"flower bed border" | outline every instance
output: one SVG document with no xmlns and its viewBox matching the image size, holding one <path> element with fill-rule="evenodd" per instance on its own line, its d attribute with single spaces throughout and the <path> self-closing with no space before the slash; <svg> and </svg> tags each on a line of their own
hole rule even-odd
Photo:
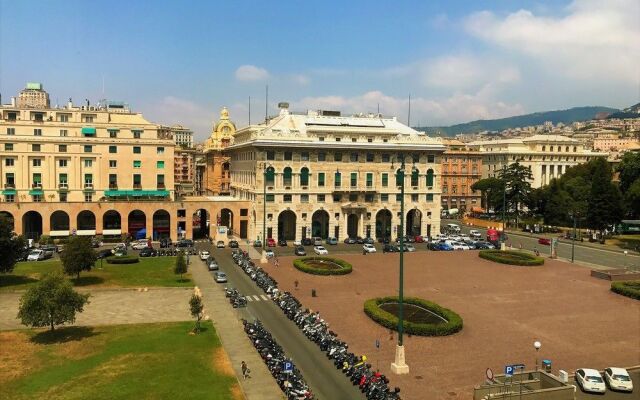
<svg viewBox="0 0 640 400">
<path fill-rule="evenodd" d="M 640 285 L 640 280 L 630 280 L 628 281 L 615 281 L 611 283 L 611 291 L 618 294 L 637 300 L 640 300 L 640 290 L 633 286 Z"/>
<path fill-rule="evenodd" d="M 127 255 L 125 256 L 112 256 L 105 258 L 106 262 L 109 264 L 134 264 L 139 262 L 139 257 L 131 255 L 131 256 Z"/>
<path fill-rule="evenodd" d="M 293 264 L 295 268 L 303 272 L 315 275 L 344 275 L 348 274 L 352 272 L 352 265 L 344 260 L 339 259 L 330 257 L 314 256 L 310 256 L 308 257 L 304 257 L 294 260 Z M 306 261 L 317 260 L 329 261 L 337 264 L 343 268 L 333 270 L 316 268 L 308 265 L 307 266 Z"/>
<path fill-rule="evenodd" d="M 521 251 L 497 250 L 482 250 L 478 253 L 481 258 L 499 263 L 520 266 L 539 266 L 544 264 L 544 258 L 535 256 Z M 516 256 L 520 259 L 514 259 L 508 256 Z"/>
</svg>

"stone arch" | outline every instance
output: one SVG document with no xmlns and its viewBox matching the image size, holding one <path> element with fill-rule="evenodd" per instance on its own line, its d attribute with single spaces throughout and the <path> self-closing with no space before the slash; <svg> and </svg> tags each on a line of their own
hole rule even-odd
<svg viewBox="0 0 640 400">
<path fill-rule="evenodd" d="M 284 210 L 279 214 L 278 219 L 278 239 L 295 240 L 296 230 L 296 224 L 297 216 L 293 211 L 289 210 Z"/>
<path fill-rule="evenodd" d="M 147 233 L 146 220 L 146 214 L 142 211 L 137 209 L 131 211 L 128 215 L 128 227 L 127 232 L 135 239 L 143 239 L 149 236 Z"/>
<path fill-rule="evenodd" d="M 329 235 L 329 213 L 325 210 L 318 210 L 313 213 L 312 218 L 312 237 L 319 237 L 323 239 L 327 239 Z"/>
<path fill-rule="evenodd" d="M 12 214 L 6 211 L 0 211 L 0 216 L 4 216 L 8 222 L 11 229 L 13 232 L 15 229 L 15 220 Z"/>
<path fill-rule="evenodd" d="M 96 225 L 96 218 L 93 212 L 86 210 L 82 210 L 77 216 L 77 228 L 78 232 L 83 231 L 94 231 L 95 235 Z"/>
<path fill-rule="evenodd" d="M 380 209 L 376 214 L 376 226 L 375 230 L 377 238 L 386 238 L 391 239 L 392 221 L 392 216 L 391 212 L 387 209 Z"/>
<path fill-rule="evenodd" d="M 152 219 L 153 220 L 152 235 L 153 240 L 157 240 L 170 237 L 170 228 L 171 220 L 169 212 L 163 209 L 161 209 L 154 212 Z"/>
<path fill-rule="evenodd" d="M 209 237 L 210 231 L 210 214 L 206 209 L 202 208 L 196 210 L 192 215 L 192 238 L 195 239 L 205 238 Z"/>
<path fill-rule="evenodd" d="M 38 240 L 43 232 L 43 223 L 41 214 L 36 211 L 29 211 L 22 216 L 23 236 L 28 239 Z"/>
<path fill-rule="evenodd" d="M 103 230 L 121 230 L 122 227 L 121 216 L 119 212 L 115 210 L 109 210 L 104 213 L 103 218 Z"/>
<path fill-rule="evenodd" d="M 70 229 L 70 219 L 68 214 L 63 211 L 59 210 L 54 212 L 50 216 L 50 231 L 67 231 L 67 235 L 69 234 L 68 232 Z"/>
<path fill-rule="evenodd" d="M 406 236 L 416 236 L 421 235 L 422 213 L 419 209 L 412 209 L 407 212 L 406 223 Z"/>
</svg>

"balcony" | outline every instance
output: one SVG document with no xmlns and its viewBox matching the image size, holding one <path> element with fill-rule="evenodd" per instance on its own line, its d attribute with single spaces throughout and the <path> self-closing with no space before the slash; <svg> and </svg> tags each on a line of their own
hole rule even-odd
<svg viewBox="0 0 640 400">
<path fill-rule="evenodd" d="M 68 183 L 66 182 L 60 182 L 59 181 L 58 186 L 59 191 L 68 191 Z"/>
<path fill-rule="evenodd" d="M 133 185 L 133 189 L 136 190 L 142 190 L 142 185 L 139 183 L 134 183 Z"/>
<path fill-rule="evenodd" d="M 92 190 L 93 188 L 93 183 L 85 183 L 84 185 L 84 189 L 87 189 Z"/>
<path fill-rule="evenodd" d="M 15 183 L 5 183 L 4 186 L 5 189 L 15 189 Z"/>
<path fill-rule="evenodd" d="M 37 183 L 33 183 L 32 186 L 33 189 L 42 189 L 42 183 L 40 182 L 35 182 Z"/>
<path fill-rule="evenodd" d="M 165 190 L 165 188 L 166 188 L 164 183 L 158 183 L 157 186 L 157 190 Z"/>
<path fill-rule="evenodd" d="M 110 182 L 112 183 L 109 183 L 109 190 L 117 190 L 118 188 L 118 184 L 114 182 Z"/>
</svg>

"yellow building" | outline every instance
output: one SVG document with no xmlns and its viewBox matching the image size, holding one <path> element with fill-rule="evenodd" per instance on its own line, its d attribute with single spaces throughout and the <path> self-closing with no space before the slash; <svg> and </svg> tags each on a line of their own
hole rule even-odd
<svg viewBox="0 0 640 400">
<path fill-rule="evenodd" d="M 405 195 L 405 235 L 433 235 L 440 232 L 440 157 L 445 148 L 441 143 L 391 118 L 374 115 L 341 116 L 340 112 L 314 111 L 302 114 L 289 112 L 287 103 L 281 103 L 280 114 L 264 123 L 243 128 L 236 132 L 233 143 L 226 149 L 231 158 L 231 192 L 236 199 L 252 201 L 250 230 L 256 237 L 281 238 L 292 240 L 307 237 L 335 237 L 341 240 L 347 237 L 396 237 L 400 232 L 400 191 L 396 173 L 403 158 L 406 166 Z M 263 211 L 266 199 L 266 216 Z"/>
<path fill-rule="evenodd" d="M 205 184 L 206 194 L 213 195 L 229 195 L 231 184 L 229 157 L 225 153 L 225 149 L 229 146 L 236 131 L 236 125 L 230 120 L 228 111 L 225 106 L 221 111 L 220 115 L 220 119 L 213 127 L 211 135 L 205 142 L 204 150 L 206 159 Z"/>
</svg>

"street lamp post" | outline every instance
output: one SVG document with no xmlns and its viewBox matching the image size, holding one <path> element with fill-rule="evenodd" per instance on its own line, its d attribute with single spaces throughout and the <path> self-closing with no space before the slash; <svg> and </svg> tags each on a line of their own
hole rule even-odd
<svg viewBox="0 0 640 400">
<path fill-rule="evenodd" d="M 574 263 L 575 248 L 576 230 L 576 215 L 577 214 L 573 213 L 573 228 L 572 243 L 571 262 Z"/>
<path fill-rule="evenodd" d="M 502 219 L 502 224 L 501 245 L 501 249 L 503 249 L 505 239 L 506 235 L 505 230 L 506 232 L 506 218 L 505 214 L 506 210 L 506 194 L 507 186 L 505 181 L 503 191 L 503 198 Z"/>
<path fill-rule="evenodd" d="M 540 350 L 541 346 L 541 342 L 539 341 L 535 341 L 534 344 L 533 344 L 536 351 L 536 355 L 535 368 L 536 372 L 538 369 L 538 351 Z"/>
</svg>

